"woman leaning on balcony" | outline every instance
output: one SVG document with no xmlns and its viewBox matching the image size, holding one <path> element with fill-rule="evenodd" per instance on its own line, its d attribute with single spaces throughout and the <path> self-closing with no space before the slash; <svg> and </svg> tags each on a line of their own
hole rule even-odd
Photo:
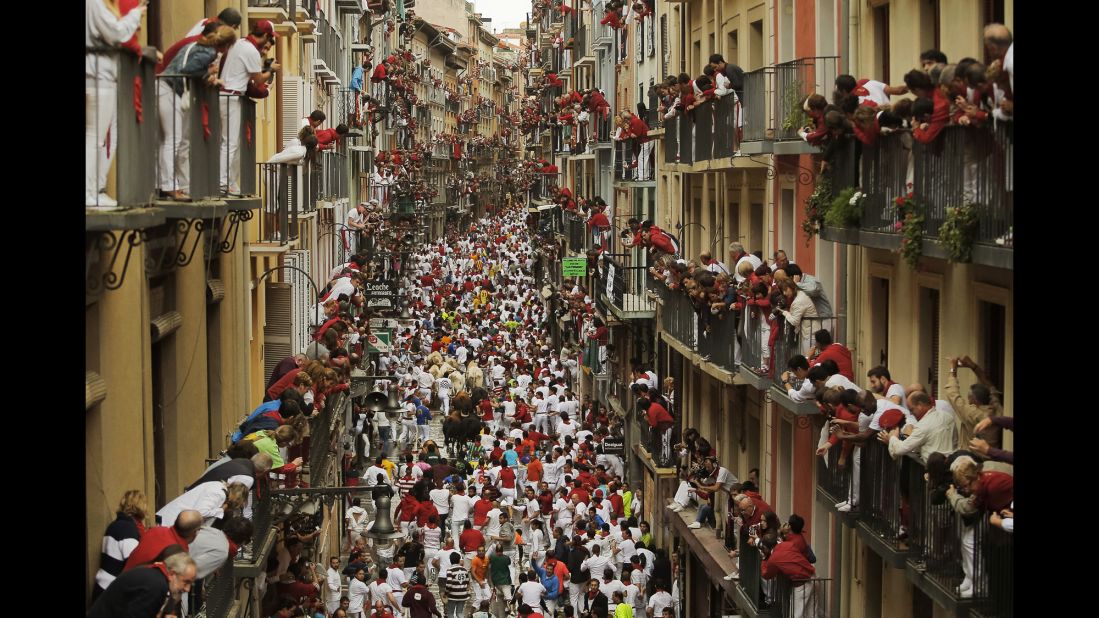
<svg viewBox="0 0 1099 618">
<path fill-rule="evenodd" d="M 776 308 L 778 312 L 784 317 L 788 325 L 794 329 L 800 329 L 800 353 L 804 354 L 809 348 L 812 343 L 812 333 L 818 322 L 808 318 L 817 318 L 818 314 L 816 308 L 811 299 L 805 292 L 801 291 L 792 279 L 782 280 L 778 285 L 783 294 L 785 307 Z"/>
<path fill-rule="evenodd" d="M 206 78 L 206 83 L 212 86 L 219 85 L 216 60 L 219 54 L 225 55 L 237 38 L 236 31 L 228 25 L 208 24 L 201 36 L 179 50 L 162 72 L 166 76 L 158 79 L 157 98 L 161 127 L 159 187 L 163 197 L 175 199 L 185 199 L 189 191 L 189 139 L 188 130 L 190 114 L 190 86 L 186 78 Z"/>
</svg>

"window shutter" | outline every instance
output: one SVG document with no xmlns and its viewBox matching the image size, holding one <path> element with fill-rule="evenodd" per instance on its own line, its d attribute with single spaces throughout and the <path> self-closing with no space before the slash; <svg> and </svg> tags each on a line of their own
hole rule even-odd
<svg viewBox="0 0 1099 618">
<path fill-rule="evenodd" d="M 662 62 L 662 70 L 661 75 L 664 76 L 668 75 L 669 48 L 668 39 L 667 15 L 662 15 L 660 19 L 661 23 L 661 40 Z"/>
<path fill-rule="evenodd" d="M 304 113 L 304 82 L 300 76 L 282 76 L 278 87 L 282 89 L 282 115 L 283 125 L 281 139 L 281 148 L 285 148 L 291 139 L 296 139 Z"/>
</svg>

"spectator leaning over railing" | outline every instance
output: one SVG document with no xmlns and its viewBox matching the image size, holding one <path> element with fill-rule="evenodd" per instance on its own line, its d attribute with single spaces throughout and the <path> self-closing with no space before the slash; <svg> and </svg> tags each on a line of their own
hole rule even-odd
<svg viewBox="0 0 1099 618">
<path fill-rule="evenodd" d="M 123 572 L 152 563 L 157 560 L 165 549 L 173 545 L 177 545 L 185 551 L 189 550 L 189 543 L 194 540 L 200 527 L 203 523 L 203 515 L 197 511 L 185 510 L 178 514 L 173 525 L 169 526 L 159 526 L 149 529 L 143 534 L 140 542 L 127 559 Z"/>
<path fill-rule="evenodd" d="M 144 492 L 140 490 L 128 490 L 123 496 L 118 507 L 116 519 L 107 527 L 102 543 L 100 567 L 96 574 L 92 597 L 93 602 L 101 595 L 122 572 L 127 559 L 138 545 L 146 529 L 144 522 L 148 507 Z"/>
<path fill-rule="evenodd" d="M 968 355 L 960 358 L 953 357 L 946 359 L 951 370 L 943 389 L 955 412 L 958 449 L 968 448 L 971 439 L 975 437 L 982 438 L 991 448 L 999 448 L 1001 444 L 1001 429 L 997 426 L 985 426 L 978 432 L 977 425 L 986 419 L 1003 416 L 1001 392 L 992 384 L 987 375 Z M 970 386 L 968 397 L 962 398 L 957 377 L 957 367 L 967 367 L 973 371 L 979 382 Z"/>
<path fill-rule="evenodd" d="M 215 61 L 219 55 L 225 55 L 237 39 L 236 31 L 228 25 L 219 25 L 215 22 L 206 26 L 202 36 L 194 37 L 194 41 L 179 48 L 171 61 L 157 73 L 167 75 L 157 80 L 158 110 L 161 124 L 160 169 L 159 185 L 161 196 L 173 199 L 187 199 L 189 191 L 189 151 L 190 147 L 189 122 L 191 107 L 190 78 L 205 78 L 205 85 L 220 86 Z"/>
<path fill-rule="evenodd" d="M 780 314 L 785 318 L 787 326 L 800 336 L 795 335 L 801 342 L 801 352 L 808 351 L 811 345 L 814 326 L 819 326 L 819 321 L 811 319 L 820 317 L 811 298 L 804 292 L 800 290 L 795 282 L 791 280 L 786 280 L 779 283 L 779 288 L 782 292 L 786 303 L 773 309 L 773 312 Z"/>
<path fill-rule="evenodd" d="M 974 523 L 976 518 L 983 517 L 986 512 L 997 513 L 1013 504 L 1013 476 L 1004 472 L 982 470 L 982 466 L 969 456 L 961 456 L 954 460 L 950 467 L 955 483 L 950 486 L 946 493 L 947 498 L 956 512 L 962 515 L 965 526 L 962 533 L 961 543 L 962 565 L 965 576 L 958 590 L 960 598 L 971 598 L 975 587 L 974 576 Z"/>
<path fill-rule="evenodd" d="M 86 120 L 85 179 L 86 207 L 109 208 L 117 207 L 117 201 L 106 194 L 107 177 L 116 148 L 117 140 L 116 121 L 118 68 L 116 53 L 106 48 L 115 48 L 131 39 L 138 30 L 147 6 L 144 1 L 122 17 L 117 0 L 85 0 L 86 8 L 85 114 Z"/>
<path fill-rule="evenodd" d="M 982 438 L 975 437 L 970 439 L 969 444 L 969 449 L 977 454 L 988 457 L 990 460 L 995 461 L 1013 464 L 1013 452 L 992 447 Z M 974 431 L 977 435 L 981 433 L 992 425 L 1013 431 L 1013 417 L 1005 416 L 996 416 L 983 419 L 975 426 Z"/>
<path fill-rule="evenodd" d="M 901 431 L 895 429 L 877 434 L 878 439 L 888 445 L 890 455 L 896 460 L 910 453 L 917 453 L 925 462 L 932 452 L 949 453 L 954 450 L 954 419 L 946 412 L 934 407 L 932 400 L 925 392 L 915 392 L 908 396 L 908 406 L 916 420 L 916 424 L 906 424 L 904 430 L 905 438 L 901 438 Z"/>
<path fill-rule="evenodd" d="M 710 503 L 700 505 L 695 521 L 687 527 L 694 529 L 700 528 L 702 524 L 707 521 L 716 528 L 716 521 L 715 510 L 719 494 L 724 491 L 728 496 L 727 500 L 731 502 L 733 487 L 739 483 L 738 478 L 727 469 L 717 464 L 716 457 L 707 457 L 706 462 L 705 478 L 693 483 L 697 490 L 706 492 L 710 494 Z"/>
<path fill-rule="evenodd" d="M 994 115 L 996 119 L 1001 121 L 1013 119 L 1013 39 L 1010 30 L 1002 24 L 995 23 L 985 26 L 984 33 L 984 45 L 988 56 L 993 59 L 988 68 L 989 76 L 993 83 L 994 91 Z"/>
<path fill-rule="evenodd" d="M 166 606 L 171 614 L 175 614 L 175 606 L 183 593 L 189 591 L 196 577 L 196 563 L 185 551 L 172 555 L 147 567 L 133 570 L 118 577 L 110 588 L 96 600 L 88 614 L 89 618 L 113 618 L 119 616 L 151 616 L 170 615 L 164 612 Z"/>
</svg>

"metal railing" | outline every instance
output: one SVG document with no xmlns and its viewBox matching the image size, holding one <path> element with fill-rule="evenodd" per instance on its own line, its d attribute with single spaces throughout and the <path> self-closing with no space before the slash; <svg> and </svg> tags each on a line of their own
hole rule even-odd
<svg viewBox="0 0 1099 618">
<path fill-rule="evenodd" d="M 825 493 L 828 499 L 833 501 L 833 504 L 848 500 L 851 496 L 851 487 L 853 463 L 853 453 L 845 461 L 845 465 L 841 468 L 838 463 L 845 443 L 840 441 L 827 450 L 826 457 L 817 457 L 817 489 Z"/>
<path fill-rule="evenodd" d="M 825 618 L 831 616 L 829 601 L 829 589 L 831 585 L 831 579 L 814 578 L 802 581 L 793 581 L 784 576 L 780 575 L 774 578 L 771 593 L 771 603 L 768 615 L 774 618 Z"/>
<path fill-rule="evenodd" d="M 698 319 L 698 333 L 697 344 L 699 353 L 703 355 L 704 359 L 731 372 L 736 371 L 735 342 L 741 313 L 734 311 L 726 311 L 716 315 L 712 314 L 709 307 L 705 307 Z"/>
<path fill-rule="evenodd" d="M 595 126 L 595 134 L 596 142 L 610 142 L 613 125 L 613 115 L 608 113 L 605 117 L 602 113 L 597 111 L 591 113 Z"/>
<path fill-rule="evenodd" d="M 697 162 L 710 160 L 713 154 L 714 102 L 710 99 L 699 104 L 690 114 L 693 114 L 695 130 L 694 152 L 692 161 Z"/>
<path fill-rule="evenodd" d="M 106 206 L 111 204 L 104 198 L 111 161 L 116 160 L 115 200 L 120 208 L 138 207 L 151 204 L 156 197 L 157 174 L 157 149 L 160 130 L 155 85 L 154 62 L 122 49 L 90 48 L 86 50 L 86 72 L 95 75 L 93 84 L 86 86 L 86 205 Z M 112 63 L 116 68 L 117 81 L 98 77 L 108 71 Z"/>
<path fill-rule="evenodd" d="M 737 116 L 738 110 L 731 93 L 718 99 L 714 102 L 713 119 L 712 155 L 714 159 L 729 157 L 739 150 L 737 130 Z"/>
<path fill-rule="evenodd" d="M 974 581 L 973 598 L 980 614 L 985 617 L 1012 618 L 1014 609 L 1014 564 L 1013 535 L 991 525 L 988 519 L 988 513 L 982 513 L 980 519 L 974 525 Z"/>
<path fill-rule="evenodd" d="M 883 543 L 891 547 L 895 551 L 905 551 L 904 540 L 899 538 L 901 519 L 901 460 L 892 459 L 888 451 L 888 447 L 875 438 L 866 441 L 861 447 L 861 460 L 859 478 L 859 499 L 858 503 L 861 522 L 879 537 Z"/>
<path fill-rule="evenodd" d="M 248 0 L 248 7 L 253 8 L 280 8 L 287 12 L 288 16 L 292 18 L 295 16 L 290 13 L 291 9 L 290 5 L 292 0 Z"/>
<path fill-rule="evenodd" d="M 615 180 L 624 181 L 633 180 L 634 173 L 631 166 L 635 161 L 633 153 L 633 147 L 634 141 L 632 138 L 619 141 L 615 143 L 615 155 L 614 176 Z"/>
<path fill-rule="evenodd" d="M 737 332 L 741 336 L 741 367 L 765 377 L 770 376 L 773 368 L 773 347 L 770 343 L 771 324 L 765 315 L 756 315 L 760 312 L 746 308 L 744 312 L 744 328 L 743 333 Z"/>
<path fill-rule="evenodd" d="M 758 549 L 748 544 L 749 532 L 747 527 L 741 525 L 736 527 L 738 555 L 739 576 L 739 585 L 748 600 L 752 605 L 754 609 L 763 609 L 766 600 L 761 593 L 761 571 L 762 557 Z"/>
<path fill-rule="evenodd" d="M 587 25 L 581 25 L 576 30 L 573 36 L 574 42 L 573 48 L 576 60 L 577 59 L 588 55 L 588 33 L 589 29 Z"/>
<path fill-rule="evenodd" d="M 831 145 L 830 155 L 828 159 L 828 173 L 831 183 L 833 196 L 847 188 L 859 186 L 859 161 L 861 142 L 852 136 L 844 136 Z"/>
<path fill-rule="evenodd" d="M 833 340 L 838 341 L 837 334 L 838 318 L 803 317 L 798 326 L 793 326 L 782 319 L 777 327 L 781 329 L 775 340 L 773 360 L 773 365 L 776 369 L 773 373 L 773 381 L 776 386 L 782 387 L 781 375 L 785 369 L 790 358 L 795 355 L 804 355 L 814 344 L 813 333 L 822 329 L 828 330 L 833 335 Z"/>
<path fill-rule="evenodd" d="M 568 244 L 568 248 L 573 251 L 579 253 L 583 253 L 586 251 L 585 242 L 586 232 L 584 219 L 574 212 L 565 211 L 564 216 L 564 229 Z"/>
<path fill-rule="evenodd" d="M 664 162 L 668 164 L 679 163 L 679 117 L 674 117 L 662 122 L 665 129 L 663 140 L 664 154 Z"/>
<path fill-rule="evenodd" d="M 320 191 L 321 196 L 335 200 L 349 198 L 348 183 L 348 177 L 346 165 L 346 155 L 340 152 L 332 151 L 320 152 L 323 173 Z"/>
<path fill-rule="evenodd" d="M 801 106 L 803 99 L 810 94 L 819 93 L 830 99 L 837 73 L 837 56 L 827 57 L 808 57 L 774 65 L 775 77 L 774 101 L 776 132 L 775 140 L 800 140 L 797 132 L 805 123 L 807 117 Z"/>
<path fill-rule="evenodd" d="M 947 126 L 931 144 L 913 143 L 914 191 L 916 199 L 924 205 L 926 236 L 935 237 L 946 218 L 948 208 L 972 204 L 980 205 L 976 238 L 978 242 L 990 243 L 1006 234 L 1013 220 L 1013 123 L 998 123 L 995 129 L 984 127 Z"/>
<path fill-rule="evenodd" d="M 615 37 L 615 32 L 610 26 L 599 24 L 605 14 L 605 2 L 595 2 L 592 14 L 593 15 L 594 45 L 605 45 L 609 46 L 613 44 Z"/>
<path fill-rule="evenodd" d="M 910 156 L 912 138 L 910 133 L 903 132 L 879 136 L 873 145 L 862 145 L 861 168 L 861 187 L 864 194 L 862 222 L 861 227 L 868 230 L 894 233 L 899 230 L 901 220 L 894 205 L 894 200 L 908 193 L 907 184 L 911 167 Z"/>
<path fill-rule="evenodd" d="M 663 330 L 687 347 L 694 349 L 697 341 L 698 321 L 698 315 L 688 297 L 678 290 L 667 289 L 661 313 L 661 322 Z"/>
<path fill-rule="evenodd" d="M 679 147 L 678 162 L 685 164 L 692 164 L 694 160 L 694 131 L 695 123 L 692 118 L 686 115 L 681 115 L 677 118 L 678 124 L 678 137 Z"/>
<path fill-rule="evenodd" d="M 775 72 L 774 67 L 764 67 L 745 74 L 744 85 L 744 98 L 741 102 L 741 113 L 744 117 L 742 141 L 747 142 L 763 141 L 773 138 L 773 132 L 769 135 L 769 130 L 773 130 L 774 126 L 769 120 L 768 109 L 769 95 L 773 86 Z"/>
<path fill-rule="evenodd" d="M 654 302 L 648 299 L 645 290 L 647 266 L 624 266 L 618 261 L 604 254 L 603 264 L 597 284 L 597 292 L 605 295 L 614 306 L 625 312 L 646 312 L 655 310 Z"/>
<path fill-rule="evenodd" d="M 256 117 L 255 102 L 248 97 L 221 92 L 219 96 L 223 134 L 219 157 L 221 196 L 244 195 L 255 195 L 257 187 L 256 171 Z"/>
<path fill-rule="evenodd" d="M 206 84 L 204 78 L 163 73 L 157 77 L 157 96 L 162 133 L 158 159 L 158 188 L 165 193 L 179 191 L 193 199 L 198 200 L 219 196 L 221 123 L 218 111 L 218 89 Z M 172 88 L 181 82 L 184 86 L 183 94 L 177 94 Z"/>
<path fill-rule="evenodd" d="M 302 166 L 282 163 L 265 163 L 260 165 L 264 179 L 263 213 L 260 222 L 259 242 L 278 242 L 285 243 L 297 238 L 298 228 L 299 201 L 297 197 L 303 175 L 301 171 Z"/>
<path fill-rule="evenodd" d="M 190 602 L 201 609 L 208 618 L 219 618 L 227 615 L 233 603 L 237 597 L 237 583 L 234 572 L 234 566 L 235 560 L 227 560 L 217 571 L 204 578 L 202 585 L 202 596 L 201 603 L 197 603 L 198 599 L 194 599 Z"/>
</svg>

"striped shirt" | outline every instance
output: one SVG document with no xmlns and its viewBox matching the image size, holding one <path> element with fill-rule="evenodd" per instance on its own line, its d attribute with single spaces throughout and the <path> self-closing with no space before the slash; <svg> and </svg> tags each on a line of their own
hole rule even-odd
<svg viewBox="0 0 1099 618">
<path fill-rule="evenodd" d="M 440 396 L 444 395 L 448 396 L 453 390 L 453 384 L 449 378 L 441 377 L 434 381 Z"/>
<path fill-rule="evenodd" d="M 101 564 L 96 576 L 96 585 L 105 590 L 122 571 L 127 560 L 139 543 L 142 532 L 134 518 L 119 512 L 116 520 L 109 525 L 103 538 L 101 554 Z"/>
<path fill-rule="evenodd" d="M 440 543 L 442 535 L 442 528 L 426 526 L 422 528 L 423 546 L 424 544 L 425 549 L 438 550 L 440 547 Z"/>
<path fill-rule="evenodd" d="M 445 592 L 448 601 L 465 601 L 469 599 L 469 572 L 460 565 L 453 565 L 446 571 Z"/>
<path fill-rule="evenodd" d="M 401 496 L 407 495 L 418 481 L 410 475 L 399 478 L 398 485 Z"/>
</svg>

